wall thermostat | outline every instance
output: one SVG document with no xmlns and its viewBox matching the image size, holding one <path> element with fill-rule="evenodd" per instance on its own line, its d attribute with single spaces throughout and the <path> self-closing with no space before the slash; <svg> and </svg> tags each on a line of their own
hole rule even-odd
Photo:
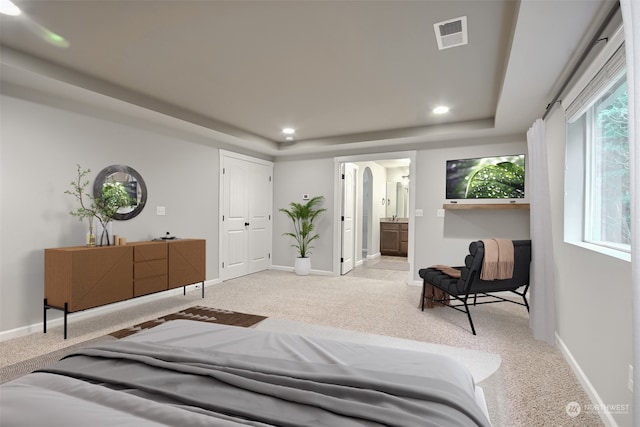
<svg viewBox="0 0 640 427">
<path fill-rule="evenodd" d="M 303 194 L 302 199 L 304 200 L 308 200 L 310 199 L 310 195 L 308 194 Z"/>
</svg>

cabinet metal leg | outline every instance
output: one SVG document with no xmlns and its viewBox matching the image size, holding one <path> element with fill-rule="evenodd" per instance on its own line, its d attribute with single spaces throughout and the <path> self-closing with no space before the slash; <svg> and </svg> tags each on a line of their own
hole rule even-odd
<svg viewBox="0 0 640 427">
<path fill-rule="evenodd" d="M 64 304 L 64 338 L 66 341 L 67 337 L 67 322 L 68 308 L 68 304 L 66 301 Z"/>
<path fill-rule="evenodd" d="M 47 304 L 47 300 L 48 299 L 44 298 L 43 305 L 43 333 L 47 333 L 47 308 L 48 310 Z"/>
</svg>

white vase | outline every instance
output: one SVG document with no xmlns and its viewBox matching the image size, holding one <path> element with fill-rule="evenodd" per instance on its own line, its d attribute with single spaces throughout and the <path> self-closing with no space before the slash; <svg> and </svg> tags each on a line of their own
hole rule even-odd
<svg viewBox="0 0 640 427">
<path fill-rule="evenodd" d="M 306 276 L 304 275 L 309 275 L 311 268 L 311 264 L 309 256 L 305 258 L 299 257 L 295 260 L 294 270 L 297 275 Z"/>
</svg>

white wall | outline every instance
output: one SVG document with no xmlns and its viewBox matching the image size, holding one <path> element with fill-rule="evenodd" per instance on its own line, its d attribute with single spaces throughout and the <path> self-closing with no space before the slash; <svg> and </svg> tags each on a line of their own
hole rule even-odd
<svg viewBox="0 0 640 427">
<path fill-rule="evenodd" d="M 0 138 L 0 181 L 1 185 L 0 224 L 0 332 L 42 322 L 44 248 L 84 245 L 87 226 L 67 213 L 77 207 L 72 197 L 65 194 L 76 175 L 76 163 L 91 170 L 91 188 L 95 176 L 102 168 L 114 164 L 130 165 L 141 174 L 148 188 L 147 206 L 140 215 L 130 220 L 114 222 L 114 231 L 131 241 L 146 240 L 164 235 L 167 231 L 179 237 L 207 239 L 207 279 L 216 279 L 218 275 L 218 228 L 217 224 L 219 155 L 217 149 L 135 127 L 28 101 L 15 96 L 2 95 L 0 99 L 2 112 L 2 122 Z M 156 216 L 156 206 L 166 206 L 166 216 Z M 61 315 L 56 311 L 51 311 L 51 319 Z"/>
<path fill-rule="evenodd" d="M 566 129 L 564 111 L 558 107 L 545 121 L 551 190 L 552 220 L 556 274 L 556 286 L 557 334 L 584 375 L 582 379 L 605 405 L 630 404 L 632 396 L 627 387 L 628 367 L 632 361 L 631 263 L 582 248 L 564 242 L 564 173 L 565 169 Z M 632 426 L 631 410 L 611 416 L 619 426 Z"/>
<path fill-rule="evenodd" d="M 320 159 L 318 160 L 282 161 L 275 160 L 274 169 L 274 196 L 273 247 L 272 264 L 274 268 L 287 267 L 293 267 L 296 256 L 296 249 L 292 247 L 293 239 L 288 236 L 283 236 L 283 232 L 293 232 L 291 221 L 279 209 L 288 207 L 291 202 L 303 203 L 302 194 L 308 194 L 312 197 L 324 195 L 325 199 L 321 206 L 328 210 L 321 214 L 316 221 L 316 230 L 321 237 L 312 243 L 311 258 L 311 264 L 312 272 L 327 274 L 331 274 L 333 269 L 333 231 L 334 223 L 333 219 L 334 211 L 334 163 L 332 159 Z"/>
</svg>

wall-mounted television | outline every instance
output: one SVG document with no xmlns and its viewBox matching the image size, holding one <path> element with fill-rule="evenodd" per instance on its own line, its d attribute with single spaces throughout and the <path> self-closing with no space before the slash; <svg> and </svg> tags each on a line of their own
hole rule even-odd
<svg viewBox="0 0 640 427">
<path fill-rule="evenodd" d="M 521 199 L 525 197 L 525 154 L 516 155 L 448 160 L 446 166 L 446 199 Z"/>
</svg>

